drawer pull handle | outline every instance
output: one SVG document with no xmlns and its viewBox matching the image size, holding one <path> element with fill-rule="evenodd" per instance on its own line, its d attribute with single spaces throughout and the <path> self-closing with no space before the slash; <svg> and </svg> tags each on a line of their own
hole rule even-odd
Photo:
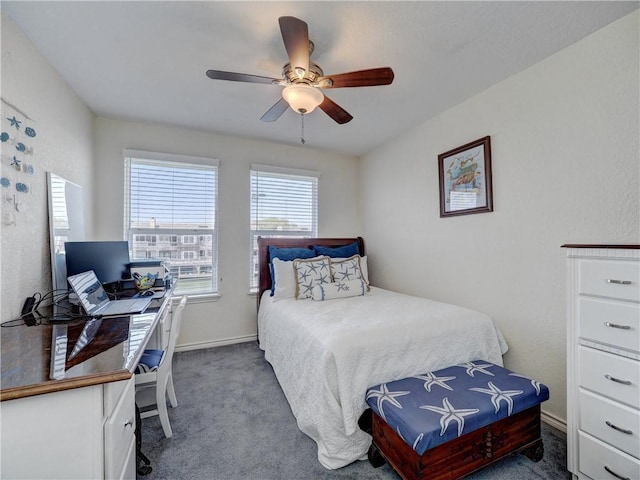
<svg viewBox="0 0 640 480">
<path fill-rule="evenodd" d="M 125 428 L 131 426 L 135 425 L 134 424 L 134 420 L 132 419 L 131 419 L 127 421 L 124 425 Z"/>
<path fill-rule="evenodd" d="M 626 330 L 630 330 L 631 328 L 632 327 L 628 325 L 624 325 L 616 324 L 608 322 L 604 322 L 604 323 L 607 327 L 621 329 Z"/>
<path fill-rule="evenodd" d="M 610 376 L 609 374 L 604 374 L 605 378 L 614 382 L 626 385 L 631 385 L 632 383 L 631 381 L 625 380 L 621 380 L 615 377 Z"/>
<path fill-rule="evenodd" d="M 623 280 L 611 279 L 607 278 L 606 281 L 607 283 L 621 285 L 631 285 L 632 283 L 631 281 L 627 280 Z"/>
<path fill-rule="evenodd" d="M 630 435 L 634 433 L 630 430 L 626 429 L 624 429 L 615 425 L 608 421 L 605 421 L 606 425 L 613 429 L 623 433 Z"/>
<path fill-rule="evenodd" d="M 632 480 L 628 477 L 627 477 L 620 475 L 615 472 L 610 468 L 606 465 L 605 464 L 604 468 L 607 472 L 619 479 L 622 480 Z"/>
</svg>

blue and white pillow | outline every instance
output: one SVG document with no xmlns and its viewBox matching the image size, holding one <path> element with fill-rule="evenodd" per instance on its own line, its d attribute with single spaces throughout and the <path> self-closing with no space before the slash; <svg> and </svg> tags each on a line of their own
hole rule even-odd
<svg viewBox="0 0 640 480">
<path fill-rule="evenodd" d="M 134 373 L 139 374 L 153 372 L 157 371 L 161 363 L 164 356 L 165 352 L 164 350 L 159 350 L 147 349 L 149 350 L 144 350 L 143 354 L 138 364 Z"/>
<path fill-rule="evenodd" d="M 358 254 L 345 259 L 331 259 L 331 277 L 333 282 L 343 282 L 353 280 L 363 280 L 368 286 L 368 282 L 363 274 L 361 266 L 361 258 Z"/>
<path fill-rule="evenodd" d="M 330 283 L 319 284 L 313 287 L 312 292 L 312 299 L 316 301 L 320 301 L 366 295 L 367 289 L 367 284 L 361 279 L 355 279 L 357 280 L 341 281 Z"/>
<path fill-rule="evenodd" d="M 295 270 L 296 286 L 295 298 L 298 299 L 312 298 L 312 293 L 313 287 L 320 284 L 331 283 L 331 274 L 329 257 L 322 256 L 311 259 L 297 259 L 292 262 Z"/>
<path fill-rule="evenodd" d="M 370 284 L 368 273 L 367 256 L 360 256 L 360 264 L 361 274 L 368 287 Z M 348 258 L 331 258 L 331 262 L 334 263 L 340 262 L 346 260 L 348 260 L 353 257 Z"/>
</svg>

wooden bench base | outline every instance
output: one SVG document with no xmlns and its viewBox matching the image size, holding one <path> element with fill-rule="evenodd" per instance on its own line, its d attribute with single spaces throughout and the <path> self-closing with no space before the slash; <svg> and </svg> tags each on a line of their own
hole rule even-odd
<svg viewBox="0 0 640 480">
<path fill-rule="evenodd" d="M 544 452 L 541 434 L 540 405 L 535 406 L 426 451 L 420 456 L 406 443 L 375 413 L 368 410 L 372 416 L 371 434 L 374 440 L 369 451 L 369 460 L 374 467 L 379 467 L 387 461 L 403 480 L 451 480 L 458 479 L 516 452 L 521 452 L 534 461 L 541 460 Z M 367 418 L 362 417 L 360 424 L 365 431 L 369 430 Z"/>
</svg>

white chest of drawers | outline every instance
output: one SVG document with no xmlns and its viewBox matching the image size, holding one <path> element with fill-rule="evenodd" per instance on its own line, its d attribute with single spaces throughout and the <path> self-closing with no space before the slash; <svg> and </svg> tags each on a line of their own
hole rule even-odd
<svg viewBox="0 0 640 480">
<path fill-rule="evenodd" d="M 567 414 L 568 468 L 577 479 L 610 480 L 640 480 L 640 245 L 564 245 L 567 249 L 568 262 L 567 341 Z"/>
</svg>

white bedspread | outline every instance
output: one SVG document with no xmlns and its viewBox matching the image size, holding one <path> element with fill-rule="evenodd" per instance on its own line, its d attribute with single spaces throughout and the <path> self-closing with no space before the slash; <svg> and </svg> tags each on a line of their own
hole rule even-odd
<svg viewBox="0 0 640 480">
<path fill-rule="evenodd" d="M 339 468 L 365 456 L 372 438 L 358 428 L 357 420 L 366 408 L 365 395 L 368 388 L 377 384 L 478 359 L 502 365 L 502 356 L 507 350 L 507 344 L 489 316 L 461 307 L 371 287 L 371 292 L 364 296 L 323 301 L 284 299 L 274 302 L 268 291 L 263 295 L 258 320 L 260 345 L 273 369 L 295 416 L 300 430 L 317 442 L 319 462 L 328 469 Z"/>
</svg>

